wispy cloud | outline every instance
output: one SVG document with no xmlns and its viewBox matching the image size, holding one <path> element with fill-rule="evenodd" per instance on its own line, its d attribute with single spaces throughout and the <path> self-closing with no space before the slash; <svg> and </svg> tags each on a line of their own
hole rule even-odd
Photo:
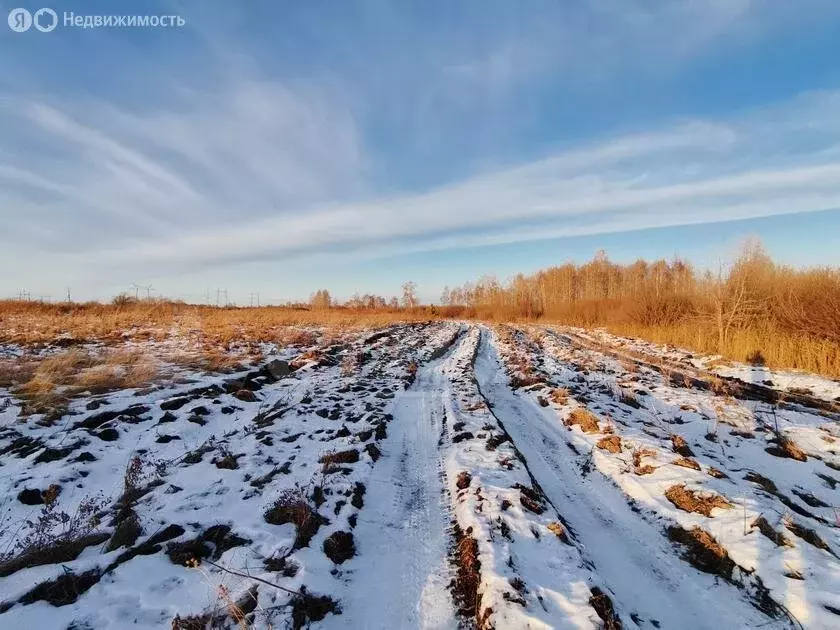
<svg viewBox="0 0 840 630">
<path fill-rule="evenodd" d="M 182 274 L 233 263 L 330 255 L 341 260 L 415 252 L 840 208 L 840 91 L 804 93 L 786 102 L 713 118 L 664 121 L 643 131 L 602 133 L 596 142 L 571 135 L 562 146 L 483 152 L 487 136 L 513 134 L 529 117 L 520 95 L 532 82 L 601 81 L 630 72 L 664 74 L 728 41 L 747 42 L 793 22 L 812 20 L 831 8 L 824 0 L 809 0 L 796 6 L 780 0 L 656 0 L 582 0 L 577 3 L 536 2 L 512 15 L 503 3 L 453 9 L 452 19 L 427 24 L 427 16 L 397 5 L 373 3 L 341 20 L 322 23 L 305 6 L 284 16 L 310 47 L 284 58 L 256 30 L 236 30 L 231 14 L 209 26 L 195 22 L 196 47 L 208 55 L 203 65 L 169 65 L 158 81 L 148 76 L 163 60 L 137 53 L 124 59 L 124 74 L 137 77 L 144 98 L 133 100 L 115 90 L 32 87 L 38 72 L 0 71 L 0 217 L 4 225 L 0 263 L 10 267 L 21 254 L 33 259 L 15 283 L 59 274 L 92 286 L 147 274 Z M 433 175 L 407 186 L 392 174 L 419 166 Z M 469 41 L 457 24 L 472 15 Z"/>
<path fill-rule="evenodd" d="M 52 199 L 46 208 L 21 194 L 16 200 L 18 222 L 63 206 L 89 231 L 99 215 L 121 218 L 106 239 L 100 229 L 64 246 L 89 273 L 135 266 L 184 270 L 230 262 L 269 258 L 286 259 L 331 251 L 347 257 L 389 253 L 404 247 L 415 251 L 764 216 L 840 207 L 840 129 L 833 109 L 823 105 L 837 100 L 836 92 L 817 94 L 730 120 L 682 122 L 650 133 L 631 135 L 573 149 L 421 193 L 383 197 L 362 193 L 363 155 L 350 117 L 326 104 L 267 86 L 247 86 L 208 108 L 143 116 L 112 111 L 108 121 L 95 111 L 101 129 L 123 124 L 109 135 L 52 108 L 28 103 L 21 111 L 68 161 L 73 156 L 74 168 L 42 169 L 37 175 L 13 163 L 0 163 L 0 178 L 20 189 L 32 189 Z M 139 237 L 132 231 L 118 232 L 127 213 L 134 213 L 130 225 L 156 217 L 160 224 Z M 820 132 L 802 146 L 802 111 L 808 111 L 808 126 Z M 59 221 L 53 239 L 66 236 Z M 824 112 L 825 120 L 814 119 L 814 112 Z"/>
</svg>

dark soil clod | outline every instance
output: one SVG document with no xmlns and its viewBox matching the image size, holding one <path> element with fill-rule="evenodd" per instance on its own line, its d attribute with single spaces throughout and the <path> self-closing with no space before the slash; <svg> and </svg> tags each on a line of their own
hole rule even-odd
<svg viewBox="0 0 840 630">
<path fill-rule="evenodd" d="M 337 564 L 341 564 L 355 556 L 355 544 L 352 532 L 337 531 L 326 538 L 323 545 L 324 552 L 330 560 Z"/>
<path fill-rule="evenodd" d="M 612 601 L 599 587 L 592 587 L 589 602 L 603 622 L 603 626 L 604 630 L 622 630 L 622 624 L 620 618 L 616 615 Z"/>
</svg>

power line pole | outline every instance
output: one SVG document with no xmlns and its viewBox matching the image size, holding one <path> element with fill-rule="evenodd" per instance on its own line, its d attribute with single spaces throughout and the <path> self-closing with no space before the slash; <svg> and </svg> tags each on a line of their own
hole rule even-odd
<svg viewBox="0 0 840 630">
<path fill-rule="evenodd" d="M 67 287 L 67 298 L 66 298 L 68 303 L 71 303 L 71 296 L 70 289 L 71 288 Z"/>
</svg>

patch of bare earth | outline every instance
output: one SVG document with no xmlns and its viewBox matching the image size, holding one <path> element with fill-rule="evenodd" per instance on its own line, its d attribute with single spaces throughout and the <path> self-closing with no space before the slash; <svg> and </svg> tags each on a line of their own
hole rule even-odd
<svg viewBox="0 0 840 630">
<path fill-rule="evenodd" d="M 697 491 L 689 489 L 684 484 L 681 484 L 670 487 L 665 493 L 666 498 L 678 508 L 684 511 L 702 514 L 710 518 L 712 510 L 716 508 L 727 509 L 732 505 L 721 496 L 713 493 L 705 492 L 701 493 Z"/>
<path fill-rule="evenodd" d="M 586 409 L 582 408 L 577 408 L 572 411 L 564 421 L 564 424 L 569 427 L 578 425 L 584 433 L 598 433 L 600 429 L 597 417 Z"/>
<path fill-rule="evenodd" d="M 678 526 L 670 526 L 667 531 L 670 540 L 679 544 L 684 548 L 683 557 L 698 570 L 723 577 L 729 581 L 732 577 L 732 573 L 736 565 L 722 545 L 717 542 L 713 536 L 698 526 L 688 530 Z"/>
</svg>

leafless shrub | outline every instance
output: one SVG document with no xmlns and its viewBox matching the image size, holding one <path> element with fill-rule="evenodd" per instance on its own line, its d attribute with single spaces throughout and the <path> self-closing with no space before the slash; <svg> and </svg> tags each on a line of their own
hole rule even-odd
<svg viewBox="0 0 840 630">
<path fill-rule="evenodd" d="M 36 518 L 25 521 L 26 533 L 22 536 L 11 541 L 11 548 L 0 556 L 0 576 L 7 576 L 23 568 L 70 561 L 76 558 L 86 547 L 101 543 L 108 539 L 108 534 L 98 531 L 101 524 L 101 517 L 106 501 L 101 495 L 84 498 L 72 514 L 59 509 L 57 500 L 58 494 L 58 486 L 50 486 L 45 493 L 43 505 Z"/>
<path fill-rule="evenodd" d="M 310 503 L 306 493 L 301 487 L 297 487 L 283 490 L 271 506 L 265 511 L 264 516 L 265 521 L 273 525 L 293 524 L 296 529 L 295 549 L 308 546 L 311 539 L 317 532 L 324 520 Z"/>
<path fill-rule="evenodd" d="M 360 370 L 364 362 L 364 354 L 361 352 L 349 352 L 342 360 L 340 365 L 341 367 L 341 372 L 343 376 L 348 377 L 358 373 Z"/>
</svg>

